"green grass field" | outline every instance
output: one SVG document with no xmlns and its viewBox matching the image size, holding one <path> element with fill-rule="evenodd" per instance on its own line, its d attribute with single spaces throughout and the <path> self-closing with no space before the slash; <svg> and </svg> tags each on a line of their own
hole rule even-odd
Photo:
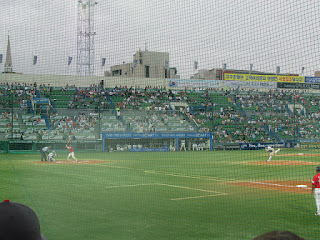
<svg viewBox="0 0 320 240">
<path fill-rule="evenodd" d="M 315 171 L 315 167 L 319 162 L 316 156 L 284 156 L 285 153 L 318 153 L 318 151 L 310 151 L 284 149 L 272 161 L 281 161 L 312 162 L 312 165 L 256 165 L 249 162 L 265 161 L 269 158 L 265 151 L 223 151 L 136 153 L 115 152 L 111 153 L 93 152 L 76 152 L 76 156 L 81 162 L 76 164 L 54 163 L 39 163 L 41 153 L 30 153 L 0 154 L 1 183 L 0 194 L 1 199 L 8 199 L 26 204 L 35 210 L 40 220 L 42 233 L 50 240 L 65 240 L 146 239 L 252 239 L 256 236 L 271 230 L 289 230 L 306 239 L 318 239 L 318 233 L 320 218 L 313 216 L 316 210 L 314 198 L 311 193 L 299 193 L 248 186 L 241 186 L 234 183 L 254 181 L 261 182 L 270 180 L 279 181 L 292 180 L 310 183 Z M 92 160 L 103 160 L 103 162 L 94 164 L 86 162 Z M 65 161 L 67 153 L 62 151 L 60 159 Z"/>
</svg>

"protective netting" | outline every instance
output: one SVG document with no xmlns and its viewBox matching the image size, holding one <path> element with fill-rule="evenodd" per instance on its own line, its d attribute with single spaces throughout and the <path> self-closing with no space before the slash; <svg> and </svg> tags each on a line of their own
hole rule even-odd
<svg viewBox="0 0 320 240">
<path fill-rule="evenodd" d="M 252 239 L 263 233 L 276 230 L 293 232 L 306 239 L 316 239 L 318 230 L 315 201 L 312 192 L 312 183 L 320 147 L 319 116 L 320 98 L 319 94 L 320 80 L 317 75 L 319 60 L 319 3 L 315 1 L 132 1 L 96 2 L 87 0 L 66 3 L 62 1 L 45 2 L 23 1 L 1 2 L 0 31 L 3 37 L 0 46 L 0 144 L 1 191 L 0 198 L 22 203 L 31 207 L 38 215 L 42 233 L 49 239 Z"/>
</svg>

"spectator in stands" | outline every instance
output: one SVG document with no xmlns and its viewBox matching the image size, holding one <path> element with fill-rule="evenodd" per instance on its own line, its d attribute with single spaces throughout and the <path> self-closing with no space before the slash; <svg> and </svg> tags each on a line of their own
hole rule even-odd
<svg viewBox="0 0 320 240">
<path fill-rule="evenodd" d="M 116 107 L 116 115 L 118 120 L 120 119 L 121 111 L 120 113 L 120 108 L 118 107 Z"/>
<path fill-rule="evenodd" d="M 24 133 L 22 131 L 20 138 L 20 140 L 24 140 Z"/>
</svg>

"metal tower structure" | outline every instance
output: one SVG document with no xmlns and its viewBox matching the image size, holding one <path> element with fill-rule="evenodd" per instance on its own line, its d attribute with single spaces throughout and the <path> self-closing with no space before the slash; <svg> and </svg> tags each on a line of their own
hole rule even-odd
<svg viewBox="0 0 320 240">
<path fill-rule="evenodd" d="M 94 0 L 78 0 L 77 28 L 77 58 L 76 67 L 77 75 L 82 76 L 92 76 L 94 73 L 94 37 L 96 34 L 94 30 L 94 6 L 98 3 Z"/>
</svg>

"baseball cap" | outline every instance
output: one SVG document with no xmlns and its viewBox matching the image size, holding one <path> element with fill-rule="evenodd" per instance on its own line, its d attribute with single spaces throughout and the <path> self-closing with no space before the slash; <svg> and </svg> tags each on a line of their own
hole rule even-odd
<svg viewBox="0 0 320 240">
<path fill-rule="evenodd" d="M 21 239 L 26 240 L 47 240 L 40 232 L 40 226 L 38 218 L 35 212 L 30 208 L 22 204 L 15 202 L 10 202 L 9 200 L 5 200 L 0 203 L 0 239 L 21 240 Z"/>
<path fill-rule="evenodd" d="M 318 171 L 320 171 L 320 166 L 316 166 L 315 170 Z"/>
</svg>

